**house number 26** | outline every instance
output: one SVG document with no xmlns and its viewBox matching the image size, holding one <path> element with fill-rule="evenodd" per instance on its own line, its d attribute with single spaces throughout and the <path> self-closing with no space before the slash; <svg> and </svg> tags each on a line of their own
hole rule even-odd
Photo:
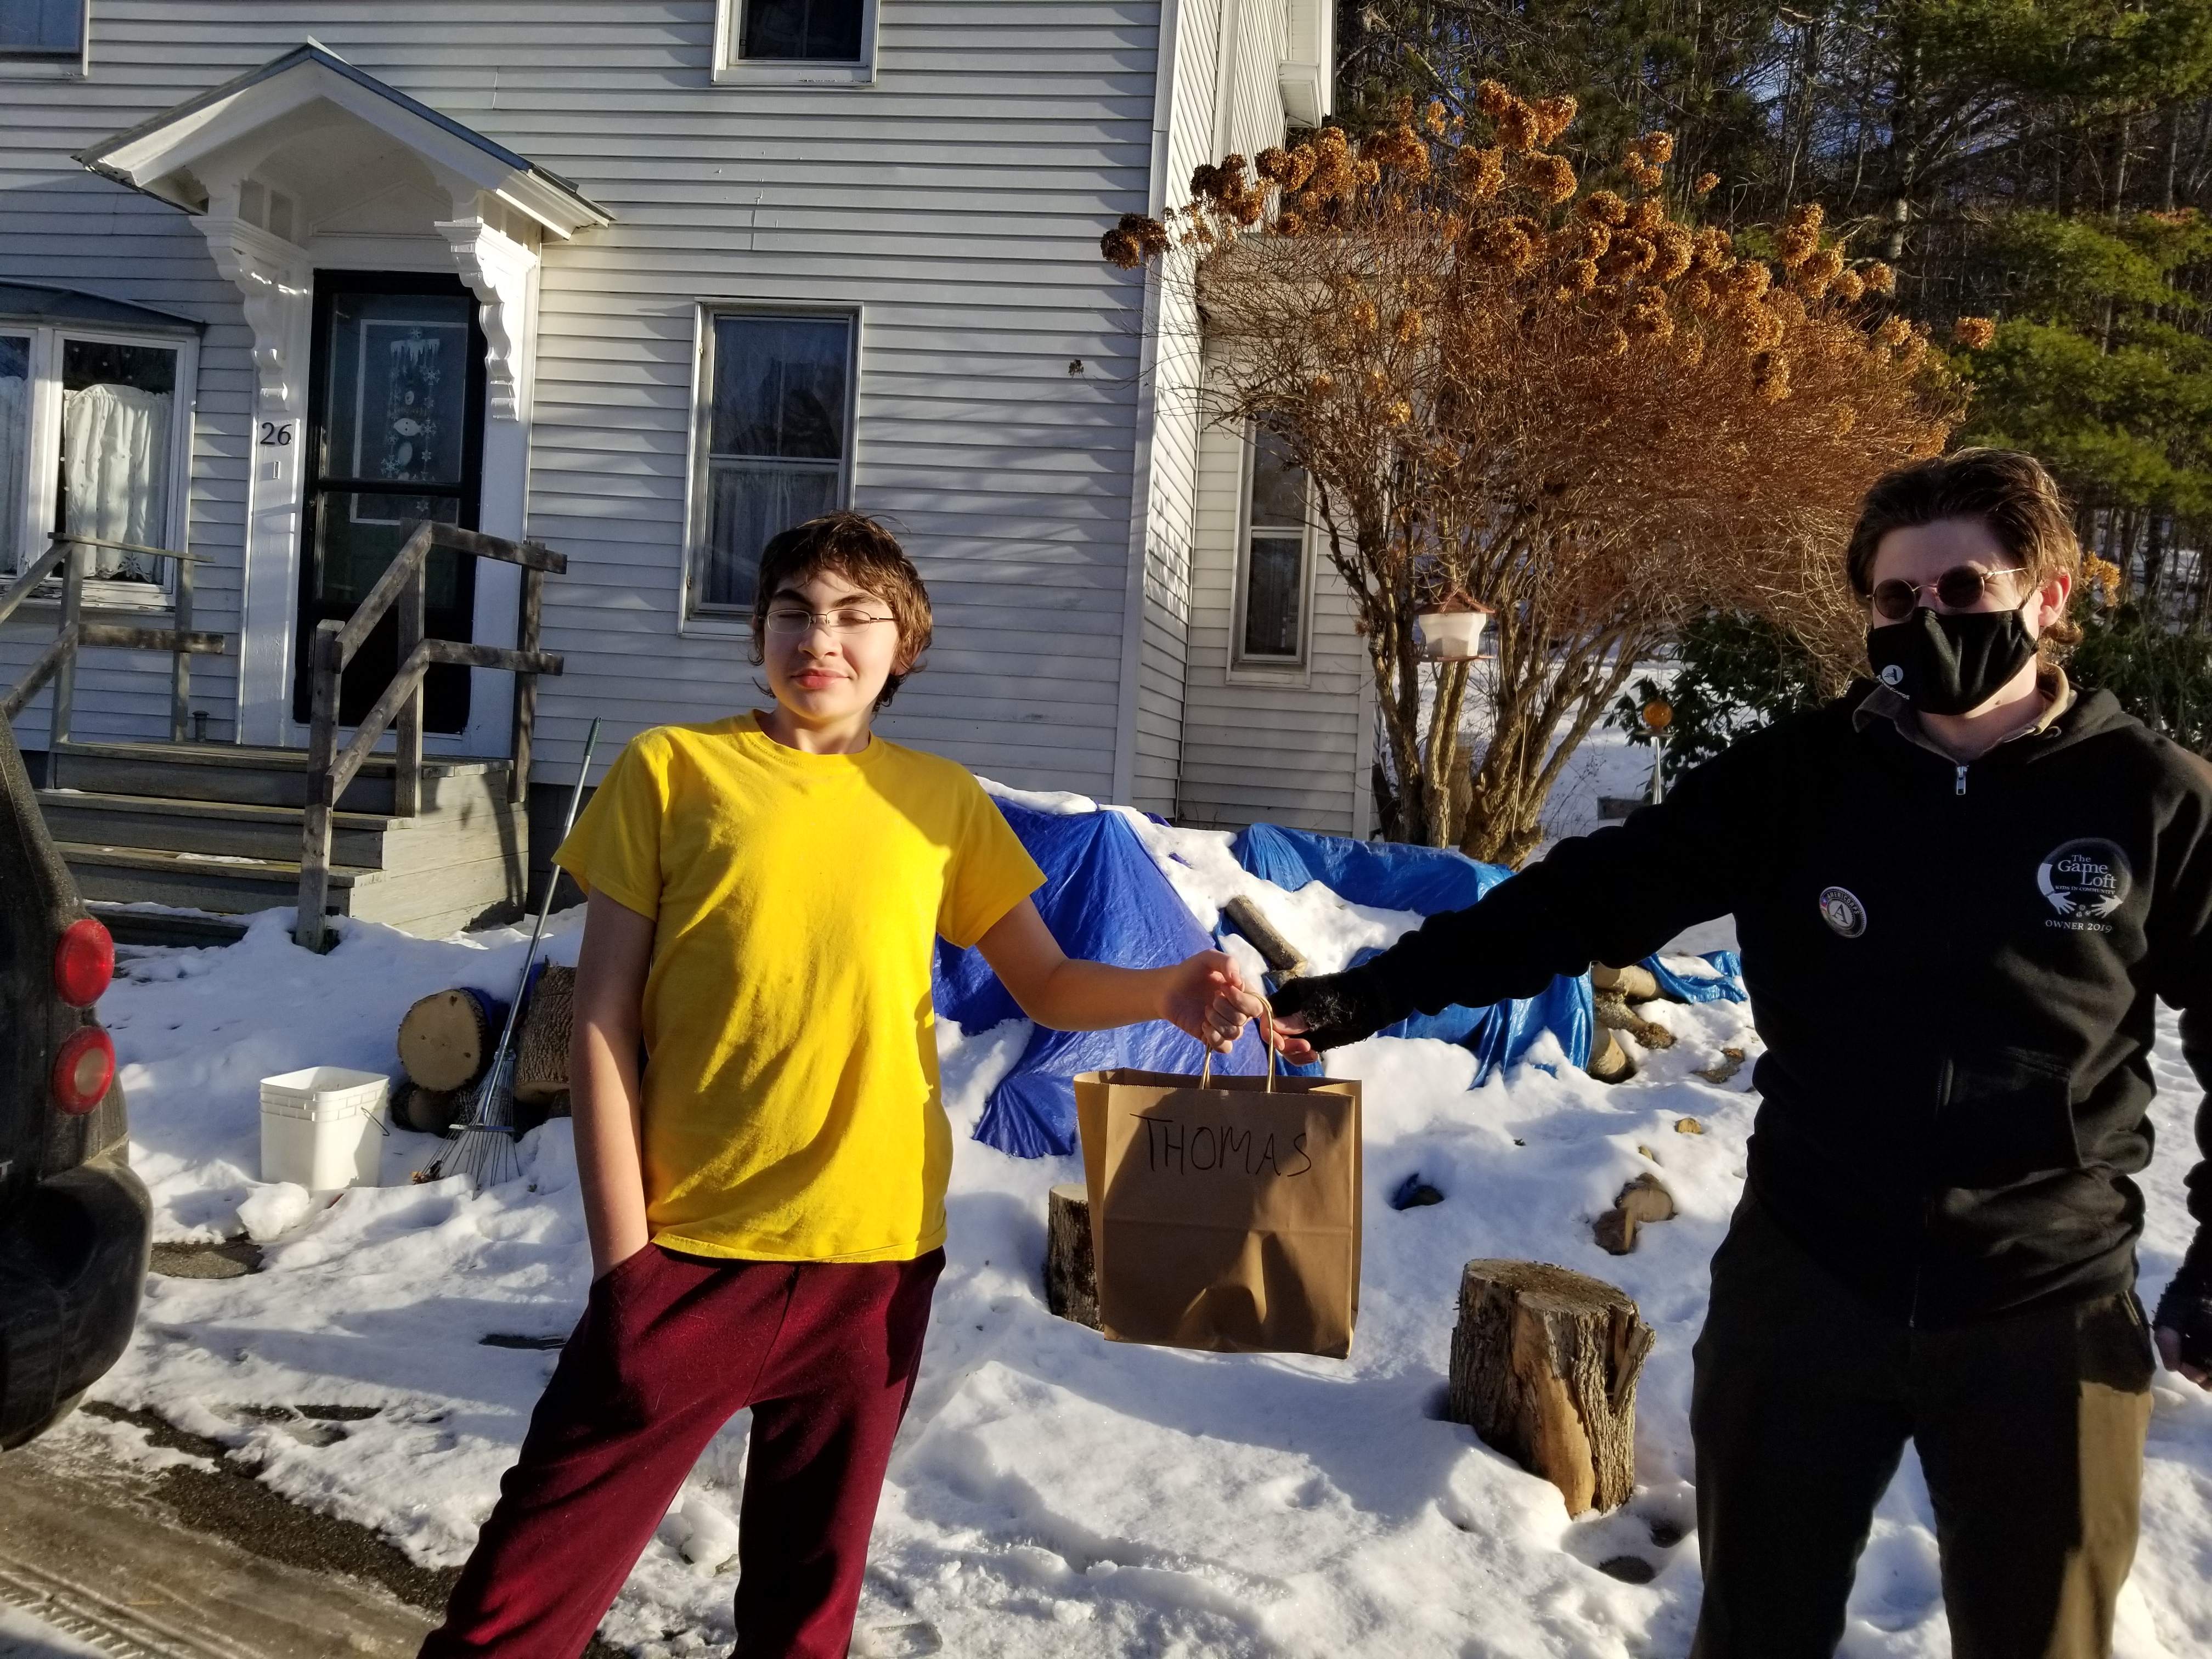
<svg viewBox="0 0 2212 1659">
<path fill-rule="evenodd" d="M 258 445 L 262 447 L 289 447 L 293 443 L 294 426 L 292 422 L 262 422 L 259 425 Z"/>
</svg>

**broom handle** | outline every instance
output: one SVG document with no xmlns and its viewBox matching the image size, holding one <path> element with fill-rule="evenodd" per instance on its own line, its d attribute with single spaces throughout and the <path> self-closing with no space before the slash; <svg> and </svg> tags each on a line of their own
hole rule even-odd
<svg viewBox="0 0 2212 1659">
<path fill-rule="evenodd" d="M 488 1072 L 495 1072 L 505 1059 L 528 986 L 530 972 L 550 908 L 561 872 L 555 866 L 533 927 L 515 994 L 511 1001 L 505 1025 Z M 572 789 L 557 846 L 567 839 L 577 816 L 601 721 L 595 716 L 589 727 L 576 779 Z"/>
</svg>

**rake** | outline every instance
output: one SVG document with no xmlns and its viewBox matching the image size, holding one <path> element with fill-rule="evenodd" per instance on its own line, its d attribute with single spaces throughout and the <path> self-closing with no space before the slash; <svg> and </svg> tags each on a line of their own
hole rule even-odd
<svg viewBox="0 0 2212 1659">
<path fill-rule="evenodd" d="M 470 1176 L 475 1191 L 514 1180 L 520 1176 L 514 1097 L 514 1038 L 542 934 L 549 916 L 559 874 L 556 867 L 550 879 L 533 927 L 516 990 L 490 1062 L 449 1130 L 437 1158 L 413 1179 L 428 1182 L 456 1175 Z M 557 844 L 566 841 L 576 817 L 600 726 L 596 717 L 589 729 Z"/>
</svg>

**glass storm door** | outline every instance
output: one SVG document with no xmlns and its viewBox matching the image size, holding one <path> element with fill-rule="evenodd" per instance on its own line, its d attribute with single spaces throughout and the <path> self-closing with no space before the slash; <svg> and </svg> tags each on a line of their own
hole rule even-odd
<svg viewBox="0 0 2212 1659">
<path fill-rule="evenodd" d="M 319 622 L 349 618 L 401 550 L 411 521 L 431 520 L 477 528 L 480 480 L 485 343 L 476 321 L 476 302 L 456 277 L 390 273 L 320 272 L 317 280 L 309 421 L 304 455 L 303 536 L 294 715 L 302 724 L 311 718 L 310 641 Z M 474 599 L 474 562 L 441 549 L 428 557 L 426 636 L 470 641 Z M 388 612 L 355 657 L 342 683 L 340 723 L 355 725 L 383 692 L 397 668 L 397 616 Z M 466 668 L 439 665 L 426 678 L 424 725 L 428 732 L 458 733 L 467 723 L 470 680 Z"/>
</svg>

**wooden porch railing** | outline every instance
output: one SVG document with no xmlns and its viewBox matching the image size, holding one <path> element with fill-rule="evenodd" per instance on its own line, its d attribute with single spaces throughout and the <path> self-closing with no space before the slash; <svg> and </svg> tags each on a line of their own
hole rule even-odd
<svg viewBox="0 0 2212 1659">
<path fill-rule="evenodd" d="M 223 654 L 224 635 L 192 630 L 192 566 L 205 561 L 188 553 L 99 538 L 60 535 L 0 593 L 1 623 L 58 569 L 62 574 L 59 614 L 55 638 L 18 683 L 0 696 L 0 720 L 13 720 L 51 679 L 55 688 L 50 708 L 49 748 L 67 743 L 72 726 L 76 662 L 81 650 L 96 648 L 167 651 L 172 654 L 171 740 L 184 742 L 190 719 L 190 659 L 194 654 Z M 161 629 L 84 622 L 83 590 L 94 549 L 102 547 L 175 562 L 177 572 L 173 600 L 174 628 Z"/>
<path fill-rule="evenodd" d="M 526 802 L 538 674 L 562 672 L 562 659 L 539 651 L 544 574 L 566 573 L 566 556 L 533 542 L 514 542 L 442 524 L 418 523 L 392 562 L 348 622 L 320 622 L 313 640 L 311 720 L 295 942 L 318 952 L 330 948 L 326 915 L 332 818 L 337 803 L 387 728 L 396 726 L 393 815 L 411 817 L 421 811 L 423 677 L 434 663 L 501 670 L 518 675 L 512 726 L 511 802 Z M 516 564 L 524 573 L 515 650 L 424 637 L 428 556 L 434 548 Z M 377 623 L 397 605 L 399 666 L 390 684 L 360 722 L 343 753 L 337 750 L 341 675 Z"/>
</svg>

